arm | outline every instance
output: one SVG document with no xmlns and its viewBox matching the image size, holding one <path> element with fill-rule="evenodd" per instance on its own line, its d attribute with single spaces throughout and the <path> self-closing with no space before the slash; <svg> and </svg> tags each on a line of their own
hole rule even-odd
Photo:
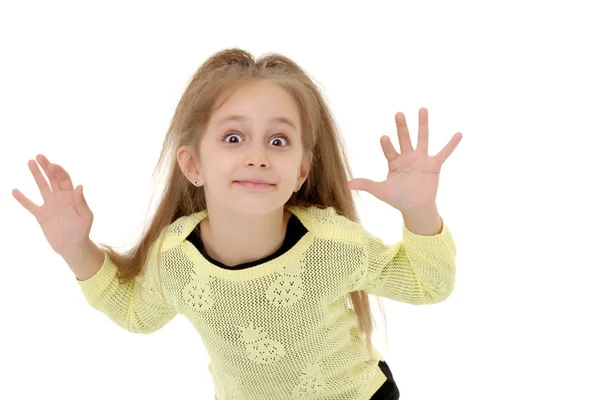
<svg viewBox="0 0 600 400">
<path fill-rule="evenodd" d="M 456 247 L 449 230 L 442 221 L 442 227 L 440 233 L 433 235 L 419 235 L 410 231 L 405 224 L 403 228 L 403 241 L 392 245 L 384 244 L 381 239 L 375 237 L 365 230 L 363 246 L 363 262 L 360 270 L 355 273 L 353 281 L 357 283 L 350 290 L 364 290 L 368 293 L 411 304 L 431 304 L 443 301 L 451 294 L 454 288 L 456 269 L 455 265 Z"/>
<path fill-rule="evenodd" d="M 103 252 L 95 243 L 88 239 L 85 244 L 74 251 L 70 254 L 62 256 L 79 281 L 84 281 L 95 275 L 103 265 L 105 257 Z"/>
<path fill-rule="evenodd" d="M 92 307 L 105 314 L 115 323 L 130 332 L 147 334 L 156 331 L 165 325 L 177 315 L 175 307 L 168 303 L 162 294 L 162 286 L 159 275 L 162 262 L 157 262 L 158 245 L 156 242 L 151 248 L 148 258 L 139 275 L 131 282 L 122 284 L 118 282 L 117 267 L 111 259 L 100 249 L 94 244 L 86 250 L 82 250 L 78 257 L 69 258 L 70 265 L 76 274 L 76 281 L 80 286 L 87 301 Z M 88 279 L 81 280 L 78 276 L 89 277 Z M 81 264 L 76 264 L 77 260 Z M 93 272 L 98 267 L 97 272 Z"/>
</svg>

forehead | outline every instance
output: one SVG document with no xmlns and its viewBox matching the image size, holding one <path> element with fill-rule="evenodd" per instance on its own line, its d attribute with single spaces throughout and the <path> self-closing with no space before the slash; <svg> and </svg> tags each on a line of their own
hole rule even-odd
<svg viewBox="0 0 600 400">
<path fill-rule="evenodd" d="M 215 124 L 218 127 L 231 121 L 237 121 L 246 124 L 251 123 L 253 119 L 251 117 L 244 115 L 228 115 L 216 121 Z M 284 124 L 295 130 L 299 130 L 295 122 L 290 118 L 281 116 L 277 117 L 273 117 L 268 120 L 269 123 L 280 124 Z"/>
<path fill-rule="evenodd" d="M 300 117 L 297 105 L 291 95 L 277 85 L 265 83 L 247 85 L 237 89 L 223 99 L 218 107 L 212 114 L 211 121 L 214 126 L 218 127 L 229 122 L 235 122 L 245 124 L 250 124 L 265 121 L 269 124 L 284 124 L 290 126 L 292 129 L 299 130 L 300 121 Z"/>
</svg>

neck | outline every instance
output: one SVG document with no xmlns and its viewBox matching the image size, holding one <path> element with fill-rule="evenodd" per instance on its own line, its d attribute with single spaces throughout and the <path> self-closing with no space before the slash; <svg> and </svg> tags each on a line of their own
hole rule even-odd
<svg viewBox="0 0 600 400">
<path fill-rule="evenodd" d="M 211 208 L 209 215 L 200 223 L 201 237 L 205 250 L 210 257 L 228 266 L 233 266 L 262 259 L 276 252 L 281 246 L 285 238 L 287 223 L 291 214 L 282 207 L 271 214 L 261 215 L 237 214 L 231 212 L 231 210 L 215 209 Z"/>
</svg>

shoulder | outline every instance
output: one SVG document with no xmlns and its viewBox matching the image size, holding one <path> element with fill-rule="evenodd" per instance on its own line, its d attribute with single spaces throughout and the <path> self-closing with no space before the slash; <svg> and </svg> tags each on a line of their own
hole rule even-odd
<svg viewBox="0 0 600 400">
<path fill-rule="evenodd" d="M 184 241 L 198 224 L 206 217 L 208 211 L 204 210 L 190 215 L 179 217 L 168 225 L 164 227 L 158 239 L 162 241 L 160 245 L 160 252 L 166 251 L 178 245 Z"/>
<path fill-rule="evenodd" d="M 359 243 L 364 241 L 364 227 L 358 222 L 356 222 L 343 215 L 340 215 L 334 207 L 311 206 L 309 207 L 290 207 L 290 211 L 299 219 L 306 228 L 316 236 L 329 239 L 347 241 Z"/>
</svg>

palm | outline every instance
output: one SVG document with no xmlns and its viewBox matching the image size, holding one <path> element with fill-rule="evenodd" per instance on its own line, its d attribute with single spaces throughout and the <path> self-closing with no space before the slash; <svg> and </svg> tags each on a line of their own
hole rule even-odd
<svg viewBox="0 0 600 400">
<path fill-rule="evenodd" d="M 408 208 L 416 208 L 425 207 L 431 203 L 431 200 L 436 198 L 440 171 L 439 167 L 429 159 L 422 159 L 417 152 L 413 152 L 404 157 L 400 156 L 390 163 L 387 179 L 381 183 L 380 192 L 381 197 L 388 200 L 390 204 L 394 204 Z"/>
<path fill-rule="evenodd" d="M 51 198 L 47 200 L 39 210 L 38 214 L 35 216 L 49 244 L 56 252 L 60 252 L 74 245 L 89 236 L 91 228 L 91 220 L 86 216 L 79 215 L 75 207 L 73 190 L 62 190 L 53 193 Z"/>
<path fill-rule="evenodd" d="M 456 147 L 462 138 L 462 134 L 457 133 L 447 145 L 435 156 L 428 156 L 428 121 L 426 108 L 420 111 L 418 143 L 417 148 L 413 149 L 403 113 L 396 114 L 396 120 L 401 153 L 397 153 L 393 146 L 389 137 L 385 136 L 381 138 L 382 149 L 388 162 L 389 173 L 386 180 L 382 182 L 376 182 L 362 178 L 353 179 L 349 183 L 350 189 L 365 190 L 381 200 L 400 210 L 406 210 L 422 208 L 434 204 L 436 199 L 440 173 L 442 165 Z"/>
</svg>

